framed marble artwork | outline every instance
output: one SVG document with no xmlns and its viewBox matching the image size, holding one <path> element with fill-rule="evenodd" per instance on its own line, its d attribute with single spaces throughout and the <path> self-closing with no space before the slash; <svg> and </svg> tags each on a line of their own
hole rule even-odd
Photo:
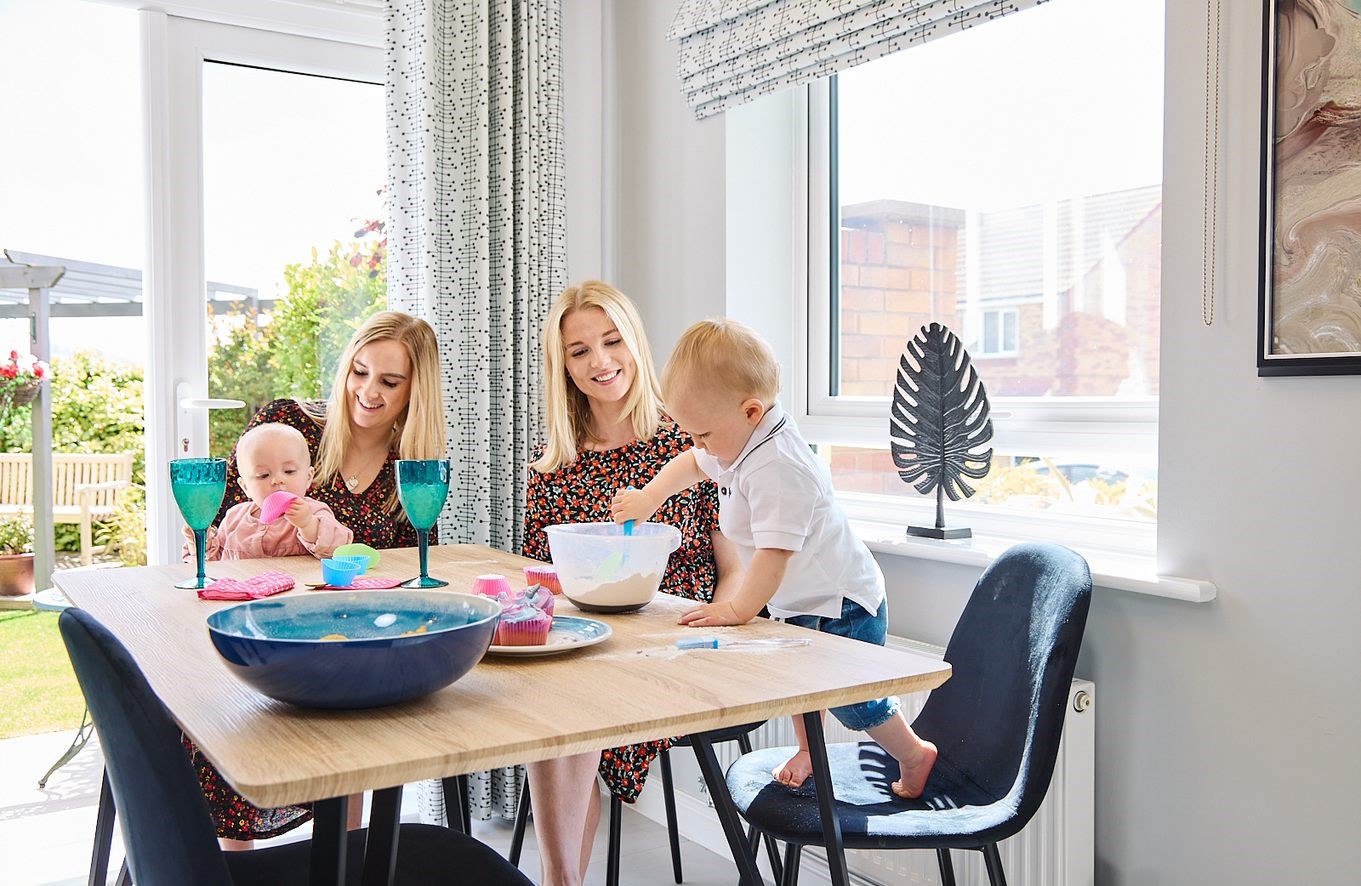
<svg viewBox="0 0 1361 886">
<path fill-rule="evenodd" d="M 1261 255 L 1257 366 L 1261 376 L 1361 374 L 1361 0 L 1264 0 L 1260 251 Z"/>
</svg>

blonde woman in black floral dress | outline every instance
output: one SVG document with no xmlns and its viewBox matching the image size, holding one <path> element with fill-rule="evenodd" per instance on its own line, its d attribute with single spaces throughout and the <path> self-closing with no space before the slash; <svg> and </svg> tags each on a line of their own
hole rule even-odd
<svg viewBox="0 0 1361 886">
<path fill-rule="evenodd" d="M 353 531 L 355 540 L 379 549 L 416 545 L 416 535 L 400 507 L 395 484 L 394 460 L 440 458 L 445 453 L 445 432 L 437 344 L 433 330 L 424 320 L 399 312 L 374 313 L 354 335 L 340 359 L 329 400 L 306 402 L 288 399 L 276 400 L 261 408 L 248 424 L 248 429 L 271 421 L 286 424 L 304 433 L 317 473 L 309 495 L 329 506 L 339 522 Z M 190 753 L 225 849 L 250 848 L 253 840 L 274 837 L 307 821 L 312 814 L 307 806 L 293 806 L 265 809 L 253 806 L 227 784 L 187 737 L 183 742 Z M 235 452 L 228 462 L 227 488 L 218 522 L 230 507 L 247 498 L 238 481 Z M 360 804 L 351 800 L 350 823 L 353 828 L 360 821 Z"/>
<path fill-rule="evenodd" d="M 693 445 L 691 439 L 664 415 L 652 357 L 637 309 L 627 297 L 603 282 L 588 281 L 563 291 L 550 310 L 543 337 L 547 439 L 529 470 L 523 555 L 546 561 L 550 559 L 544 526 L 560 523 L 611 521 L 609 503 L 616 489 L 644 485 L 673 457 Z M 625 802 L 634 802 L 643 785 L 651 760 L 670 744 L 667 739 L 528 764 L 536 836 L 543 866 L 541 884 L 579 884 L 584 877 L 602 806 L 595 779 L 597 771 L 610 791 Z M 660 588 L 666 592 L 705 602 L 739 589 L 743 575 L 735 550 L 719 532 L 717 490 L 711 482 L 669 498 L 652 519 L 676 526 L 682 533 L 681 547 L 672 554 Z"/>
</svg>

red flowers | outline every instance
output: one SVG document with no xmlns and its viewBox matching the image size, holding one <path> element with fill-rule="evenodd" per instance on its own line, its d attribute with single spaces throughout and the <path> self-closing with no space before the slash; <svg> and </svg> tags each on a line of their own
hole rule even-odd
<svg viewBox="0 0 1361 886">
<path fill-rule="evenodd" d="M 7 361 L 0 363 L 0 414 L 11 405 L 22 405 L 31 401 L 36 394 L 38 385 L 48 372 L 48 365 L 30 354 L 21 355 L 15 350 L 11 350 Z"/>
</svg>

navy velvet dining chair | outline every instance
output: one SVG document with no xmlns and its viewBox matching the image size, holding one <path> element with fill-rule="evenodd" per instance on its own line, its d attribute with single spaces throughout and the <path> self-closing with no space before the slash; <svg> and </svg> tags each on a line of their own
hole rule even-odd
<svg viewBox="0 0 1361 886">
<path fill-rule="evenodd" d="M 295 883 L 309 882 L 311 846 L 308 840 L 249 851 L 224 852 L 219 849 L 211 816 L 176 726 L 124 646 L 88 612 L 74 607 L 59 615 L 59 626 L 79 684 L 94 719 L 105 757 L 106 773 L 121 824 L 128 864 L 136 886 Z M 402 824 L 398 835 L 395 883 L 457 883 L 529 886 L 530 882 L 489 847 L 457 831 L 428 825 Z M 346 883 L 360 883 L 367 831 L 362 829 L 348 833 Z"/>
<path fill-rule="evenodd" d="M 889 785 L 898 775 L 897 763 L 874 742 L 832 744 L 825 749 L 833 797 L 830 809 L 811 778 L 796 791 L 773 782 L 769 772 L 789 756 L 792 748 L 763 749 L 739 758 L 727 772 L 727 782 L 738 811 L 761 832 L 787 842 L 784 883 L 796 884 L 800 847 L 811 844 L 827 845 L 829 856 L 844 864 L 843 849 L 936 849 L 944 885 L 954 886 L 950 848 L 981 850 L 992 886 L 1006 884 L 996 843 L 1019 832 L 1040 807 L 1052 776 L 1066 712 L 1068 693 L 1086 622 L 1092 581 L 1086 562 L 1078 554 L 1055 544 L 1022 544 L 1008 550 L 987 569 L 976 584 L 944 653 L 953 670 L 949 681 L 933 691 L 912 727 L 921 737 L 936 743 L 940 755 L 919 800 L 897 799 Z M 839 825 L 824 829 L 823 821 Z"/>
</svg>

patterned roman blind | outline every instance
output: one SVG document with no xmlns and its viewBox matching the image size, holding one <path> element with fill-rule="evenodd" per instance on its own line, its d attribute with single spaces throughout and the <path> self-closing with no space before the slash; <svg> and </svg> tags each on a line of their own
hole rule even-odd
<svg viewBox="0 0 1361 886">
<path fill-rule="evenodd" d="M 699 118 L 707 117 L 770 92 L 820 79 L 847 68 L 1035 6 L 1047 0 L 683 0 L 666 37 L 679 43 L 679 75 L 689 104 Z"/>
</svg>

